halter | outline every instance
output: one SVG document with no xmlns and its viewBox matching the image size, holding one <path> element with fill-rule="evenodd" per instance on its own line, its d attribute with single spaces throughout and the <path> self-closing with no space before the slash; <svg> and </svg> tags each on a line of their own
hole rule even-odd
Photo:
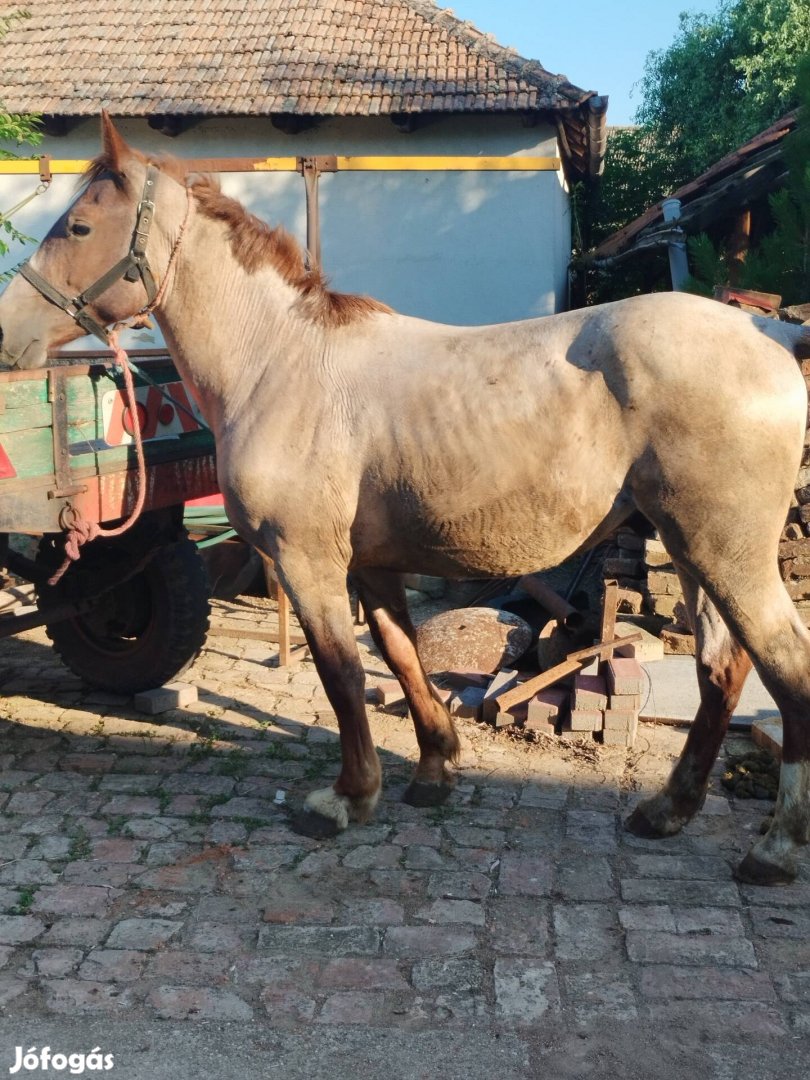
<svg viewBox="0 0 810 1080">
<path fill-rule="evenodd" d="M 86 311 L 90 305 L 120 279 L 132 282 L 141 280 L 147 295 L 147 308 L 152 308 L 159 293 L 146 254 L 146 247 L 155 209 L 153 199 L 158 168 L 151 163 L 147 168 L 142 196 L 138 206 L 136 221 L 128 252 L 122 259 L 81 293 L 72 298 L 67 297 L 43 278 L 25 261 L 18 271 L 44 298 L 64 311 L 85 331 L 98 337 L 107 345 L 109 338 L 106 327 Z"/>
</svg>

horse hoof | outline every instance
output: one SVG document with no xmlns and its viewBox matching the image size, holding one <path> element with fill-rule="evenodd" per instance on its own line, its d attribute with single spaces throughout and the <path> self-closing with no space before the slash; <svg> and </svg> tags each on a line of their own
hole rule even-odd
<svg viewBox="0 0 810 1080">
<path fill-rule="evenodd" d="M 624 826 L 625 830 L 640 838 L 647 839 L 654 839 L 661 838 L 664 834 L 660 829 L 655 826 L 642 810 L 641 807 L 637 807 L 624 822 Z"/>
<path fill-rule="evenodd" d="M 789 885 L 795 880 L 797 873 L 797 868 L 792 865 L 785 866 L 767 861 L 750 851 L 734 871 L 735 879 L 742 883 L 761 886 L 776 886 Z"/>
<path fill-rule="evenodd" d="M 435 783 L 413 780 L 403 794 L 403 802 L 415 807 L 426 808 L 439 806 L 445 803 L 453 790 L 453 786 L 447 782 Z"/>
<path fill-rule="evenodd" d="M 291 813 L 289 820 L 290 828 L 298 834 L 319 840 L 333 839 L 342 831 L 337 821 L 328 816 L 309 809 L 304 809 Z"/>
</svg>

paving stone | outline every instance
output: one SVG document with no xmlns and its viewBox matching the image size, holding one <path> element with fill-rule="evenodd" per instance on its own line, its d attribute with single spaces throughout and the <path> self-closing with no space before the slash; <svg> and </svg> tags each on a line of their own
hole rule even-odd
<svg viewBox="0 0 810 1080">
<path fill-rule="evenodd" d="M 58 947 L 37 948 L 32 954 L 32 958 L 37 975 L 48 978 L 61 978 L 65 976 L 74 974 L 84 955 L 84 951 L 78 948 Z"/>
<path fill-rule="evenodd" d="M 643 997 L 670 1000 L 697 999 L 745 1001 L 776 1001 L 776 995 L 771 977 L 766 973 L 754 970 L 705 965 L 685 967 L 669 965 L 648 965 L 641 972 L 641 992 Z"/>
<path fill-rule="evenodd" d="M 147 1002 L 159 1018 L 174 1020 L 231 1021 L 244 1021 L 253 1019 L 253 1011 L 249 1004 L 229 990 L 215 987 L 202 988 L 190 987 L 162 986 L 151 991 L 147 997 Z"/>
<path fill-rule="evenodd" d="M 341 1025 L 371 1025 L 382 1010 L 384 996 L 367 991 L 347 991 L 330 995 L 325 1001 L 316 1019 L 318 1023 Z"/>
<path fill-rule="evenodd" d="M 132 918 L 123 920 L 114 927 L 106 941 L 107 949 L 118 949 L 144 951 L 161 947 L 175 936 L 181 929 L 182 923 L 173 920 L 153 918 Z"/>
<path fill-rule="evenodd" d="M 125 1016 L 135 1005 L 137 1000 L 133 989 L 128 987 L 120 987 L 113 983 L 94 982 L 87 980 L 71 979 L 43 980 L 42 987 L 47 1008 L 52 1012 L 69 1016 L 101 1014 Z"/>
<path fill-rule="evenodd" d="M 724 1039 L 729 1040 L 737 1038 L 756 1041 L 765 1038 L 784 1036 L 788 1034 L 787 1024 L 777 1009 L 761 1002 L 725 1002 L 700 1000 L 702 1001 L 671 1001 L 661 1005 L 650 1003 L 649 1014 L 652 1024 L 674 1026 L 690 1032 L 690 1037 L 711 1040 L 717 1039 L 717 1033 L 722 1031 Z"/>
<path fill-rule="evenodd" d="M 634 906 L 620 908 L 618 912 L 619 921 L 623 929 L 628 930 L 667 932 L 676 932 L 675 917 L 670 907 L 666 905 L 636 905 Z"/>
<path fill-rule="evenodd" d="M 429 896 L 444 899 L 484 899 L 492 891 L 492 882 L 486 874 L 471 872 L 469 873 L 443 873 L 431 874 L 428 881 L 427 892 Z"/>
<path fill-rule="evenodd" d="M 474 932 L 466 928 L 451 926 L 393 926 L 386 930 L 383 945 L 383 954 L 398 957 L 407 957 L 420 958 L 456 954 L 470 951 L 476 946 L 476 938 Z"/>
<path fill-rule="evenodd" d="M 30 987 L 30 983 L 22 979 L 9 975 L 4 975 L 0 977 L 0 1009 L 3 1009 L 13 1001 L 27 993 Z"/>
<path fill-rule="evenodd" d="M 494 976 L 496 1003 L 496 1014 L 501 1022 L 508 1027 L 529 1027 L 542 1020 L 550 1010 L 555 1011 L 561 1006 L 556 972 L 553 964 L 536 960 L 517 958 L 502 958 L 495 961 Z"/>
<path fill-rule="evenodd" d="M 228 951 L 240 950 L 247 947 L 252 947 L 255 942 L 257 934 L 256 928 L 251 925 L 235 925 L 226 923 L 200 922 L 191 927 L 185 937 L 185 944 L 190 948 L 205 952 Z"/>
<path fill-rule="evenodd" d="M 714 934 L 702 934 L 695 936 L 649 931 L 628 931 L 626 937 L 627 950 L 630 960 L 638 963 L 720 965 L 756 968 L 757 962 L 752 943 L 743 937 Z"/>
<path fill-rule="evenodd" d="M 574 1015 L 578 1023 L 589 1027 L 600 1021 L 620 1022 L 635 1021 L 638 1016 L 634 991 L 629 980 L 618 978 L 611 972 L 589 972 L 578 974 L 570 974 L 565 976 L 565 984 L 568 995 L 574 1004 Z"/>
<path fill-rule="evenodd" d="M 731 867 L 724 859 L 704 856 L 657 855 L 634 854 L 626 856 L 625 861 L 629 869 L 628 877 L 663 879 L 668 882 L 687 881 L 726 881 L 732 878 Z"/>
<path fill-rule="evenodd" d="M 549 858 L 506 852 L 501 859 L 498 889 L 499 895 L 510 896 L 518 895 L 540 897 L 548 897 L 551 892 L 553 877 L 553 864 Z"/>
<path fill-rule="evenodd" d="M 110 949 L 102 948 L 92 950 L 87 956 L 78 971 L 79 978 L 104 982 L 123 982 L 139 980 L 148 953 L 123 949 Z"/>
<path fill-rule="evenodd" d="M 75 915 L 92 916 L 105 914 L 112 903 L 118 897 L 118 890 L 97 886 L 73 884 L 43 886 L 36 893 L 30 910 L 36 913 L 45 913 L 55 915 Z"/>
<path fill-rule="evenodd" d="M 403 906 L 394 900 L 387 898 L 372 898 L 363 900 L 347 901 L 345 905 L 346 920 L 362 925 L 368 925 L 382 927 L 402 924 L 405 920 L 405 914 Z"/>
<path fill-rule="evenodd" d="M 163 980 L 171 978 L 181 985 L 221 985 L 228 982 L 228 974 L 232 959 L 229 955 L 176 949 L 165 949 L 153 954 L 146 954 L 147 961 L 144 974 L 145 978 Z"/>
<path fill-rule="evenodd" d="M 358 870 L 379 869 L 393 869 L 399 866 L 402 856 L 402 852 L 400 848 L 387 845 L 361 845 L 348 852 L 343 859 L 343 865 L 349 868 Z M 433 849 L 426 849 L 433 854 Z"/>
<path fill-rule="evenodd" d="M 4 808 L 4 813 L 9 814 L 31 815 L 41 813 L 49 803 L 53 801 L 55 797 L 54 792 L 44 791 L 30 791 L 28 792 L 15 792 L 7 802 Z"/>
<path fill-rule="evenodd" d="M 408 986 L 407 980 L 399 970 L 396 961 L 383 958 L 359 958 L 345 957 L 327 961 L 320 973 L 317 984 L 320 989 L 328 990 L 345 989 L 370 990 L 405 990 Z"/>
<path fill-rule="evenodd" d="M 421 870 L 426 869 L 440 869 L 445 867 L 449 860 L 439 852 L 436 848 L 424 845 L 414 844 L 405 849 L 404 856 L 400 856 L 405 867 L 409 869 Z"/>
<path fill-rule="evenodd" d="M 72 945 L 82 948 L 88 948 L 98 944 L 106 938 L 112 925 L 109 920 L 97 918 L 68 917 L 58 919 L 48 930 L 42 939 L 42 944 L 55 945 Z"/>
<path fill-rule="evenodd" d="M 485 925 L 485 911 L 482 904 L 466 900 L 435 900 L 430 904 L 418 910 L 415 914 L 415 918 L 431 923 L 445 924 L 443 923 L 469 924 L 479 926 Z"/>
<path fill-rule="evenodd" d="M 771 908 L 763 907 L 752 909 L 751 916 L 755 932 L 765 938 L 778 937 L 795 938 L 803 940 L 810 938 L 810 912 L 789 908 Z"/>
<path fill-rule="evenodd" d="M 555 934 L 555 956 L 561 960 L 597 960 L 619 955 L 621 946 L 621 936 L 615 914 L 603 904 L 555 904 L 552 915 Z"/>
<path fill-rule="evenodd" d="M 42 935 L 45 930 L 45 925 L 41 920 L 29 915 L 7 915 L 0 915 L 0 943 L 7 945 L 19 945 L 35 940 Z"/>
<path fill-rule="evenodd" d="M 313 1020 L 317 1007 L 317 1000 L 297 990 L 292 989 L 282 990 L 269 987 L 262 990 L 260 997 L 260 1001 L 273 1025 L 280 1027 L 296 1027 L 300 1025 L 307 1025 Z"/>
<path fill-rule="evenodd" d="M 556 883 L 554 895 L 576 901 L 613 900 L 617 897 L 618 887 L 614 880 L 612 867 L 608 859 L 597 857 L 586 859 L 567 859 L 558 861 L 556 869 Z"/>
<path fill-rule="evenodd" d="M 380 932 L 374 928 L 357 926 L 342 927 L 308 926 L 273 926 L 263 925 L 259 931 L 258 950 L 285 956 L 314 956 L 321 955 L 325 957 L 359 955 L 378 955 L 380 948 Z M 392 928 L 391 933 L 398 928 Z"/>
<path fill-rule="evenodd" d="M 659 879 L 643 879 L 623 878 L 620 884 L 622 900 L 631 903 L 660 903 L 663 899 L 672 904 L 690 905 L 736 907 L 740 906 L 740 895 L 736 885 L 701 881 L 668 881 L 663 882 Z"/>
<path fill-rule="evenodd" d="M 491 914 L 491 931 L 493 948 L 499 953 L 538 957 L 550 957 L 551 942 L 549 926 L 550 920 L 550 908 L 547 902 L 532 901 L 528 906 L 525 901 L 515 898 L 498 898 L 489 901 L 487 906 Z"/>
</svg>

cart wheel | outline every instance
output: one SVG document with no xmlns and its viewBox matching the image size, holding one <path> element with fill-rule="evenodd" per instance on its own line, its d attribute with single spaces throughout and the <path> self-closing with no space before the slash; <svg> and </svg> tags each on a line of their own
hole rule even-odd
<svg viewBox="0 0 810 1080">
<path fill-rule="evenodd" d="M 205 643 L 210 611 L 208 582 L 204 566 L 194 543 L 187 538 L 159 548 L 144 568 L 127 581 L 104 593 L 93 610 L 75 618 L 45 625 L 54 648 L 68 668 L 91 685 L 120 693 L 132 693 L 157 687 L 177 677 L 191 665 Z M 114 543 L 98 540 L 84 549 L 79 566 L 85 574 L 92 573 L 92 562 L 126 558 Z"/>
</svg>

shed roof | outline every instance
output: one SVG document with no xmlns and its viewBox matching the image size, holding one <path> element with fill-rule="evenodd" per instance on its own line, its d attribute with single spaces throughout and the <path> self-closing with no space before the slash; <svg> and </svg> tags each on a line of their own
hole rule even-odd
<svg viewBox="0 0 810 1080">
<path fill-rule="evenodd" d="M 644 213 L 604 240 L 590 255 L 594 260 L 619 258 L 665 244 L 670 237 L 670 227 L 664 224 L 663 207 L 668 198 L 678 199 L 682 205 L 678 226 L 691 233 L 705 229 L 720 212 L 728 212 L 736 206 L 741 206 L 772 190 L 785 180 L 786 170 L 782 157 L 782 141 L 797 126 L 798 110 L 793 110 L 738 148 L 726 155 L 704 172 L 649 208 Z"/>
<path fill-rule="evenodd" d="M 561 125 L 566 155 L 577 172 L 598 172 L 601 163 L 606 99 L 572 85 L 564 76 L 548 72 L 538 61 L 528 60 L 428 0 L 136 0 L 0 0 L 0 16 L 25 8 L 29 17 L 16 20 L 0 44 L 0 99 L 10 112 L 37 112 L 58 117 L 98 115 L 103 106 L 116 116 L 357 116 L 436 113 L 520 113 L 550 116 Z"/>
</svg>

